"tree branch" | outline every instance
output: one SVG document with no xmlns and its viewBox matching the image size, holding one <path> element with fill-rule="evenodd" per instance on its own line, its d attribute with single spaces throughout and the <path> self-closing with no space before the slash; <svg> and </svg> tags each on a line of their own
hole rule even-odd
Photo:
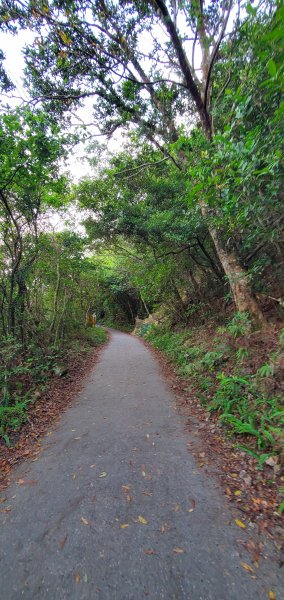
<svg viewBox="0 0 284 600">
<path fill-rule="evenodd" d="M 227 27 L 228 21 L 231 11 L 233 0 L 230 0 L 229 6 L 221 30 L 219 37 L 212 51 L 212 52 L 208 69 L 207 77 L 205 86 L 204 97 L 204 103 L 205 109 L 207 112 L 208 98 L 208 92 L 210 83 L 211 75 L 216 59 L 219 48 L 224 36 Z"/>
</svg>

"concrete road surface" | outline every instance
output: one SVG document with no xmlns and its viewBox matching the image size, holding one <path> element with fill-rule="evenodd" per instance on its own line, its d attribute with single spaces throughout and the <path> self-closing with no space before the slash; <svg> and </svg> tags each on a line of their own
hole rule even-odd
<svg viewBox="0 0 284 600">
<path fill-rule="evenodd" d="M 43 450 L 36 462 L 27 461 L 14 471 L 14 481 L 5 494 L 10 513 L 1 513 L 0 600 L 84 600 L 268 600 L 270 591 L 274 592 L 276 600 L 284 599 L 283 571 L 273 561 L 261 561 L 254 578 L 241 566 L 241 562 L 251 562 L 237 540 L 248 535 L 237 527 L 216 480 L 210 478 L 199 468 L 186 447 L 191 435 L 185 431 L 183 418 L 176 413 L 174 397 L 163 380 L 158 364 L 141 341 L 125 334 L 112 332 L 111 340 L 78 397 L 42 442 Z"/>
</svg>

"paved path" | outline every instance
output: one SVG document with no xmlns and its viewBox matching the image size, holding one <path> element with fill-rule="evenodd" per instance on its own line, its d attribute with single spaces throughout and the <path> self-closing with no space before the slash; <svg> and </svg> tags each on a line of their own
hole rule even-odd
<svg viewBox="0 0 284 600">
<path fill-rule="evenodd" d="M 255 580 L 239 565 L 242 560 L 250 560 L 245 555 L 241 558 L 236 540 L 245 535 L 234 523 L 217 483 L 213 478 L 208 479 L 187 451 L 189 434 L 185 432 L 182 418 L 174 410 L 174 399 L 163 380 L 156 362 L 141 341 L 124 334 L 113 332 L 111 340 L 81 393 L 48 436 L 43 439 L 43 451 L 37 461 L 24 463 L 15 471 L 15 480 L 8 490 L 8 504 L 13 508 L 9 514 L 1 514 L 0 599 L 53 600 L 73 599 L 104 600 L 267 600 L 269 590 L 274 590 L 277 600 L 281 599 L 281 586 L 277 566 L 262 562 Z M 196 508 L 189 513 L 193 498 Z"/>
</svg>

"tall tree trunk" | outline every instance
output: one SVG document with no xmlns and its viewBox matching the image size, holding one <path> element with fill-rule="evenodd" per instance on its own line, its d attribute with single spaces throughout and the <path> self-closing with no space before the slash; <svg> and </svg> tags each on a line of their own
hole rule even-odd
<svg viewBox="0 0 284 600">
<path fill-rule="evenodd" d="M 266 323 L 265 319 L 262 312 L 259 307 L 252 291 L 247 272 L 240 264 L 236 253 L 232 250 L 225 249 L 221 240 L 220 235 L 216 227 L 209 225 L 208 227 L 210 235 L 214 243 L 217 255 L 228 279 L 237 311 L 241 313 L 248 312 L 255 326 L 263 327 Z M 201 208 L 204 217 L 208 216 L 208 207 L 203 204 Z"/>
</svg>

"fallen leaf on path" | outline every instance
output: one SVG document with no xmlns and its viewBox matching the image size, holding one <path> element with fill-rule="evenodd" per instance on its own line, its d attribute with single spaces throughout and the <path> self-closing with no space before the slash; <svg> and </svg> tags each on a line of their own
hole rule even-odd
<svg viewBox="0 0 284 600">
<path fill-rule="evenodd" d="M 89 522 L 85 517 L 81 517 L 81 520 L 83 524 L 87 526 L 88 524 L 89 526 Z"/>
<path fill-rule="evenodd" d="M 241 565 L 245 570 L 251 573 L 254 573 L 254 571 L 252 567 L 246 563 L 244 562 L 242 562 Z"/>
<path fill-rule="evenodd" d="M 174 553 L 181 554 L 185 552 L 185 550 L 184 549 L 179 547 L 175 547 L 173 550 Z"/>
<path fill-rule="evenodd" d="M 234 495 L 238 497 L 242 495 L 242 491 L 240 490 L 236 490 L 234 493 Z"/>
<path fill-rule="evenodd" d="M 37 482 L 38 481 L 34 479 L 30 480 L 20 479 L 16 482 L 20 485 L 35 485 Z"/>
<path fill-rule="evenodd" d="M 145 552 L 144 553 L 147 555 L 155 555 L 156 553 L 154 549 L 147 549 L 143 551 Z"/>
<path fill-rule="evenodd" d="M 246 527 L 246 526 L 241 520 L 237 519 L 235 519 L 235 522 L 238 527 L 245 529 Z"/>
<path fill-rule="evenodd" d="M 72 476 L 73 480 L 75 480 L 77 476 L 77 475 L 75 472 Z"/>
<path fill-rule="evenodd" d="M 90 464 L 90 468 L 95 468 L 96 466 L 96 464 L 92 464 L 91 466 Z"/>
<path fill-rule="evenodd" d="M 99 478 L 102 478 L 107 476 L 107 472 L 102 472 L 99 476 Z"/>
<path fill-rule="evenodd" d="M 60 541 L 59 546 L 61 550 L 63 549 L 66 543 L 68 537 L 66 534 Z"/>
<path fill-rule="evenodd" d="M 203 467 L 205 466 L 205 462 L 204 461 L 200 461 L 199 463 L 198 461 L 198 467 L 202 468 Z"/>
<path fill-rule="evenodd" d="M 0 503 L 4 503 L 7 499 L 7 497 L 1 497 L 0 499 Z"/>
<path fill-rule="evenodd" d="M 81 579 L 80 573 L 78 571 L 76 574 L 75 572 L 74 578 L 75 576 L 75 581 L 77 584 L 80 583 Z"/>
<path fill-rule="evenodd" d="M 200 458 L 205 458 L 205 452 L 200 452 L 199 455 Z"/>
<path fill-rule="evenodd" d="M 179 512 L 180 510 L 180 505 L 178 504 L 176 504 L 174 508 L 175 513 L 176 512 Z"/>
<path fill-rule="evenodd" d="M 138 516 L 137 522 L 138 522 L 144 525 L 148 524 L 148 521 L 142 516 Z"/>
<path fill-rule="evenodd" d="M 129 524 L 121 524 L 120 527 L 121 529 L 125 529 L 129 527 Z"/>
<path fill-rule="evenodd" d="M 147 491 L 143 491 L 142 494 L 146 496 L 152 496 L 152 493 L 151 493 Z"/>
<path fill-rule="evenodd" d="M 189 514 L 190 513 L 194 511 L 196 504 L 196 502 L 193 498 L 191 501 L 192 505 L 191 508 L 188 509 Z"/>
<path fill-rule="evenodd" d="M 11 512 L 12 508 L 10 507 L 6 507 L 8 508 L 2 509 L 0 511 L 1 513 L 6 514 L 10 512 Z"/>
<path fill-rule="evenodd" d="M 269 591 L 268 596 L 270 600 L 276 600 L 276 597 L 273 591 Z"/>
</svg>

